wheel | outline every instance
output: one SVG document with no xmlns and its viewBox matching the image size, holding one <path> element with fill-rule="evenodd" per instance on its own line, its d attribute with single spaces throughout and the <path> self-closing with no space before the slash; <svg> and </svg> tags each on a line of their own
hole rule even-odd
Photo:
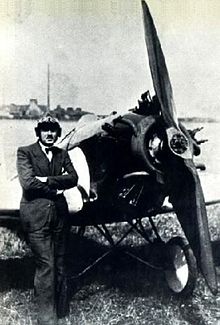
<svg viewBox="0 0 220 325">
<path fill-rule="evenodd" d="M 181 296 L 186 296 L 191 295 L 194 289 L 196 283 L 197 275 L 197 266 L 195 257 L 192 250 L 189 245 L 185 238 L 179 237 L 174 237 L 167 242 L 166 247 L 166 256 L 165 275 L 166 281 L 170 290 L 175 294 Z"/>
</svg>

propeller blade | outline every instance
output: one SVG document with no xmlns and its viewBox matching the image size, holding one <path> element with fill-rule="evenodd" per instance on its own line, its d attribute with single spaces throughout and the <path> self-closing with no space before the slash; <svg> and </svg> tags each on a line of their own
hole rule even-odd
<svg viewBox="0 0 220 325">
<path fill-rule="evenodd" d="M 156 94 L 160 102 L 164 119 L 168 127 L 172 127 L 178 128 L 178 123 L 175 105 L 173 98 L 173 93 L 171 84 L 165 60 L 163 52 L 161 46 L 154 23 L 152 17 L 150 13 L 149 8 L 145 1 L 142 0 L 142 4 L 144 24 L 145 34 L 145 39 L 147 47 L 149 62 L 153 83 Z"/>
<path fill-rule="evenodd" d="M 167 171 L 169 179 L 169 194 L 170 200 L 177 215 L 177 217 L 183 229 L 196 258 L 199 266 L 208 286 L 213 294 L 217 294 L 217 282 L 212 250 L 205 203 L 200 181 L 196 168 L 192 160 L 184 160 L 176 158 L 178 159 L 170 159 L 167 167 Z"/>
<path fill-rule="evenodd" d="M 186 159 L 192 158 L 192 152 L 191 152 L 188 140 L 179 128 L 176 110 L 174 101 L 172 88 L 164 56 L 154 23 L 148 7 L 145 1 L 142 0 L 143 18 L 144 22 L 145 38 L 148 54 L 150 68 L 155 92 L 157 96 L 161 106 L 162 115 L 166 126 L 166 131 L 168 140 L 168 144 L 170 149 L 174 154 Z M 176 144 L 180 150 L 176 150 Z M 173 142 L 175 144 L 173 147 Z"/>
</svg>

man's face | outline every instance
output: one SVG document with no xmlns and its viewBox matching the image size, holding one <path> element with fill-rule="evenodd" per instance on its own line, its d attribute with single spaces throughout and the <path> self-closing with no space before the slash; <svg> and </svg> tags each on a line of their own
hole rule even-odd
<svg viewBox="0 0 220 325">
<path fill-rule="evenodd" d="M 48 125 L 49 126 L 41 129 L 40 128 L 39 138 L 40 142 L 44 145 L 48 147 L 52 146 L 57 140 L 58 138 L 58 130 L 53 128 Z"/>
</svg>

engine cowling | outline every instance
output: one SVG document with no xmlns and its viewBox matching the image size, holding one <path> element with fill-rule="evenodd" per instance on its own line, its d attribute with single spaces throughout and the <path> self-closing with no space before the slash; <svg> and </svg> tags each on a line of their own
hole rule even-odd
<svg viewBox="0 0 220 325">
<path fill-rule="evenodd" d="M 142 118 L 136 126 L 137 132 L 132 136 L 131 141 L 131 150 L 134 155 L 143 162 L 146 169 L 149 173 L 153 173 L 157 172 L 161 173 L 163 170 L 162 159 L 163 161 L 163 150 L 166 139 L 166 135 L 162 126 L 161 128 L 161 122 L 160 117 L 151 116 L 147 116 Z"/>
</svg>

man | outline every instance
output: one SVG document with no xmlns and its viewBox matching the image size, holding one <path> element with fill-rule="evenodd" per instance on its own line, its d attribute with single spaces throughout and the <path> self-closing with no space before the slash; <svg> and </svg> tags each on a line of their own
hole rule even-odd
<svg viewBox="0 0 220 325">
<path fill-rule="evenodd" d="M 57 322 L 57 318 L 65 316 L 65 311 L 59 308 L 61 302 L 59 299 L 65 283 L 65 253 L 66 241 L 69 229 L 68 222 L 68 208 L 66 200 L 63 194 L 63 190 L 71 188 L 77 185 L 78 177 L 66 150 L 53 146 L 61 134 L 61 129 L 58 120 L 49 115 L 47 115 L 40 119 L 35 130 L 38 141 L 28 146 L 18 148 L 17 157 L 17 167 L 19 180 L 23 190 L 23 193 L 20 205 L 20 215 L 23 228 L 27 236 L 27 240 L 35 258 L 36 268 L 34 283 L 36 299 L 38 310 L 38 324 L 43 325 L 55 325 Z"/>
</svg>

